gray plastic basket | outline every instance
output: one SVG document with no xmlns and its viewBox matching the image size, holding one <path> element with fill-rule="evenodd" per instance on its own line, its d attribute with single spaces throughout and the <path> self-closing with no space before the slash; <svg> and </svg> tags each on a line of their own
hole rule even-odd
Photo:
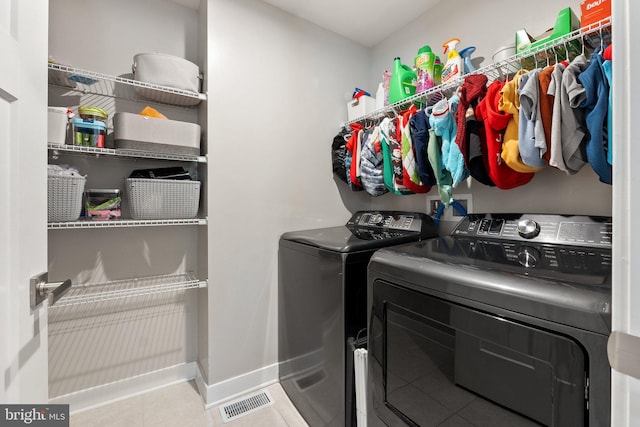
<svg viewBox="0 0 640 427">
<path fill-rule="evenodd" d="M 82 200 L 86 179 L 85 177 L 65 176 L 48 176 L 48 222 L 52 222 L 75 221 L 79 219 L 82 207 Z"/>
<path fill-rule="evenodd" d="M 126 181 L 127 199 L 132 219 L 184 219 L 195 218 L 198 212 L 200 193 L 200 181 L 133 178 L 128 178 Z"/>
</svg>

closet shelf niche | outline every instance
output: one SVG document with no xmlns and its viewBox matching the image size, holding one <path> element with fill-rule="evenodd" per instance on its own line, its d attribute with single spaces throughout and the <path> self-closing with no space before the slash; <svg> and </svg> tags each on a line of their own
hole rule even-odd
<svg viewBox="0 0 640 427">
<path fill-rule="evenodd" d="M 94 155 L 98 157 L 101 155 L 131 158 L 142 158 L 191 162 L 203 163 L 207 162 L 207 156 L 200 156 L 156 153 L 144 151 L 120 149 L 101 148 L 84 146 L 67 145 L 63 145 L 48 143 L 48 148 L 51 152 L 53 157 L 56 158 L 60 152 L 71 153 L 82 155 Z"/>
<path fill-rule="evenodd" d="M 164 86 L 139 81 L 127 78 L 116 76 L 75 68 L 60 64 L 48 62 L 49 74 L 49 85 L 65 88 L 72 92 L 132 100 L 138 102 L 153 102 L 188 109 L 196 108 L 199 102 L 207 99 L 205 94 Z M 155 92 L 154 100 L 137 97 L 134 88 Z"/>
<path fill-rule="evenodd" d="M 57 309 L 82 304 L 92 304 L 115 300 L 145 296 L 191 289 L 206 288 L 209 283 L 205 280 L 199 280 L 191 273 L 176 274 L 144 277 L 106 282 L 72 285 L 71 289 L 48 309 Z"/>
<path fill-rule="evenodd" d="M 369 120 L 373 120 L 386 116 L 391 116 L 405 108 L 412 103 L 432 105 L 436 102 L 449 94 L 452 95 L 458 87 L 462 85 L 466 77 L 471 74 L 483 74 L 487 76 L 490 83 L 495 80 L 504 79 L 523 68 L 527 69 L 554 63 L 590 51 L 611 42 L 611 18 L 609 17 L 600 21 L 576 30 L 566 35 L 544 43 L 532 50 L 523 51 L 503 60 L 478 69 L 471 73 L 463 75 L 448 82 L 434 87 L 350 121 L 341 123 L 341 127 L 347 127 L 353 123 Z"/>
</svg>

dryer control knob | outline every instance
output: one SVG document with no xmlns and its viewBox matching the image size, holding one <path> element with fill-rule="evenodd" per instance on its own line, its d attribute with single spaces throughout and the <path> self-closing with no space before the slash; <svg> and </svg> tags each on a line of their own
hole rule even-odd
<svg viewBox="0 0 640 427">
<path fill-rule="evenodd" d="M 518 248 L 517 256 L 518 262 L 523 266 L 528 268 L 532 268 L 536 267 L 540 259 L 540 252 L 536 248 L 525 246 Z"/>
<path fill-rule="evenodd" d="M 535 237 L 539 235 L 540 231 L 540 227 L 538 223 L 530 219 L 522 219 L 517 224 L 517 231 L 520 236 L 526 239 L 530 239 Z"/>
</svg>

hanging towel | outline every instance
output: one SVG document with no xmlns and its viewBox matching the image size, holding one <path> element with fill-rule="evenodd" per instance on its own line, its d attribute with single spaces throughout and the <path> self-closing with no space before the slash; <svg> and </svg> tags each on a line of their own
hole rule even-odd
<svg viewBox="0 0 640 427">
<path fill-rule="evenodd" d="M 417 164 L 415 158 L 413 144 L 410 127 L 410 121 L 412 116 L 417 112 L 417 108 L 413 104 L 409 109 L 402 114 L 402 125 L 401 129 L 402 137 L 402 156 L 403 178 L 403 185 L 409 190 L 415 193 L 425 193 L 429 191 L 431 187 L 422 183 L 418 174 Z"/>
<path fill-rule="evenodd" d="M 519 151 L 523 163 L 529 166 L 543 168 L 547 166 L 542 157 L 547 148 L 542 121 L 540 117 L 539 92 L 539 82 L 538 77 L 540 73 L 541 69 L 535 69 L 521 76 L 518 92 L 520 101 L 519 118 L 519 139 L 518 143 Z"/>
<path fill-rule="evenodd" d="M 584 87 L 578 80 L 578 75 L 582 73 L 587 67 L 587 61 L 585 55 L 578 55 L 566 68 L 562 75 L 561 98 L 561 131 L 562 151 L 563 159 L 569 174 L 575 174 L 587 163 L 586 146 L 587 136 L 587 132 L 584 119 L 584 109 L 582 106 L 586 98 Z"/>
<path fill-rule="evenodd" d="M 473 74 L 465 77 L 464 82 L 458 90 L 459 104 L 455 113 L 455 122 L 457 127 L 457 131 L 455 141 L 462 155 L 465 162 L 465 167 L 469 167 L 468 154 L 468 145 L 466 129 L 466 119 L 467 111 L 470 105 L 486 94 L 488 79 L 486 75 L 480 74 Z"/>
<path fill-rule="evenodd" d="M 434 130 L 436 135 L 442 138 L 442 167 L 450 172 L 453 180 L 452 185 L 455 188 L 460 182 L 468 177 L 469 173 L 465 166 L 465 162 L 461 152 L 457 144 L 455 143 L 457 128 L 455 121 L 455 115 L 459 101 L 459 97 L 455 95 L 448 100 L 444 99 L 440 101 L 433 106 L 430 118 L 430 125 Z"/>
<path fill-rule="evenodd" d="M 425 110 L 420 110 L 411 117 L 410 122 L 410 127 L 418 176 L 422 184 L 431 186 L 436 184 L 436 180 L 434 176 L 434 172 L 429 162 L 427 152 L 427 148 L 429 141 L 429 120 Z"/>
<path fill-rule="evenodd" d="M 604 60 L 600 52 L 591 54 L 589 67 L 577 77 L 585 90 L 585 100 L 579 105 L 585 109 L 585 117 L 588 134 L 586 146 L 587 158 L 592 168 L 599 177 L 600 181 L 606 184 L 612 184 L 612 169 L 607 160 L 607 152 L 608 148 L 606 126 L 608 108 L 609 86 L 602 65 Z"/>
<path fill-rule="evenodd" d="M 365 133 L 365 137 L 363 141 L 361 153 L 361 180 L 364 190 L 372 196 L 379 196 L 387 192 L 387 189 L 384 182 L 383 159 L 383 155 L 380 137 L 380 131 L 377 126 Z"/>
<path fill-rule="evenodd" d="M 538 79 L 539 89 L 539 101 L 540 117 L 542 122 L 546 146 L 543 155 L 543 159 L 549 164 L 551 153 L 551 136 L 554 94 L 548 93 L 554 66 L 548 66 L 540 72 Z"/>
<path fill-rule="evenodd" d="M 487 159 L 488 169 L 489 175 L 492 181 L 498 188 L 505 189 L 511 189 L 528 183 L 533 177 L 534 173 L 520 173 L 510 168 L 503 160 L 501 154 L 504 131 L 511 119 L 511 115 L 503 112 L 498 109 L 504 83 L 496 80 L 489 85 L 485 98 L 481 101 L 476 109 L 476 118 L 484 123 L 486 133 Z"/>
<path fill-rule="evenodd" d="M 503 87 L 501 93 L 501 97 L 499 101 L 499 110 L 505 113 L 512 114 L 505 131 L 501 155 L 503 160 L 514 170 L 524 173 L 536 172 L 541 169 L 538 167 L 533 167 L 526 164 L 522 161 L 519 150 L 519 114 L 520 105 L 518 91 L 521 76 L 527 73 L 527 70 L 519 70 L 511 81 L 507 82 Z"/>
</svg>

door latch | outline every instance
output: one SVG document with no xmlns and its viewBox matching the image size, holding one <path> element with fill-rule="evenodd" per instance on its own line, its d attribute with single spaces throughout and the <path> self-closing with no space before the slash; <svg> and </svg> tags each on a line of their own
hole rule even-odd
<svg viewBox="0 0 640 427">
<path fill-rule="evenodd" d="M 45 272 L 31 278 L 30 281 L 30 304 L 32 308 L 42 303 L 45 299 L 49 298 L 49 304 L 52 305 L 70 289 L 72 284 L 71 278 L 61 282 L 48 282 L 48 273 Z"/>
</svg>

